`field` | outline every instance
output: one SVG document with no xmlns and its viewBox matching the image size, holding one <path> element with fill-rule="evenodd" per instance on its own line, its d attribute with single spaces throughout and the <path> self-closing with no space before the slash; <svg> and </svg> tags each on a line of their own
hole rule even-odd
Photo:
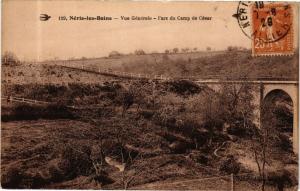
<svg viewBox="0 0 300 191">
<path fill-rule="evenodd" d="M 125 79 L 108 75 L 102 75 L 61 67 L 67 63 L 74 66 L 89 65 L 121 71 L 137 73 L 154 73 L 177 77 L 186 75 L 203 77 L 207 75 L 216 75 L 224 76 L 231 74 L 231 78 L 245 77 L 262 78 L 270 75 L 290 79 L 298 79 L 296 57 L 291 57 L 286 60 L 271 58 L 251 58 L 248 51 L 232 52 L 194 53 L 187 54 L 154 55 L 132 55 L 115 58 L 106 58 L 65 61 L 58 61 L 2 67 L 2 96 L 12 96 L 50 102 L 50 105 L 36 105 L 2 100 L 1 147 L 1 185 L 5 188 L 113 189 L 167 189 L 230 190 L 232 185 L 232 175 L 234 175 L 234 186 L 236 190 L 260 190 L 261 182 L 252 149 L 254 128 L 250 121 L 247 128 L 239 122 L 240 116 L 227 117 L 231 114 L 239 115 L 226 109 L 228 103 L 222 102 L 226 92 L 217 93 L 205 85 L 200 85 L 188 80 L 171 80 L 165 81 L 141 79 Z M 274 190 L 282 184 L 286 190 L 297 190 L 297 179 L 298 159 L 290 150 L 290 142 L 286 145 L 277 145 L 270 155 L 266 169 L 267 177 L 266 190 Z M 286 119 L 285 126 L 289 126 L 290 122 Z M 292 112 L 283 104 L 287 112 Z M 241 103 L 237 108 L 241 107 L 245 103 Z M 290 63 L 292 67 L 285 66 Z"/>
<path fill-rule="evenodd" d="M 197 78 L 211 77 L 218 78 L 232 78 L 236 79 L 243 78 L 255 78 L 253 79 L 269 77 L 278 78 L 298 79 L 298 55 L 297 50 L 294 56 L 280 57 L 251 57 L 251 51 L 245 50 L 242 51 L 228 51 L 206 52 L 185 53 L 175 54 L 162 54 L 162 53 L 143 55 L 127 55 L 119 57 L 112 57 L 90 59 L 44 62 L 44 64 L 54 65 L 53 64 L 79 67 L 84 66 L 93 66 L 98 68 L 111 69 L 116 71 L 148 74 L 163 75 L 173 77 L 181 77 L 181 78 L 194 76 Z"/>
</svg>

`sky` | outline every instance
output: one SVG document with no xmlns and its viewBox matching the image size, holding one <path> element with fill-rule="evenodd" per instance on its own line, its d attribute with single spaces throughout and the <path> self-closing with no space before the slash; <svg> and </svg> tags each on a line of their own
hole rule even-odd
<svg viewBox="0 0 300 191">
<path fill-rule="evenodd" d="M 215 50 L 220 50 L 225 49 L 229 46 L 239 46 L 251 48 L 251 40 L 246 37 L 241 30 L 236 19 L 232 15 L 236 13 L 238 2 L 141 2 L 113 1 L 107 2 L 94 0 L 80 1 L 67 0 L 63 1 L 53 0 L 40 1 L 4 0 L 2 10 L 2 51 L 12 51 L 22 60 L 41 60 L 57 58 L 62 59 L 86 57 L 99 57 L 106 56 L 112 51 L 118 51 L 122 53 L 130 53 L 137 49 L 142 49 L 148 52 L 162 52 L 166 49 L 173 49 L 174 47 L 183 48 L 187 47 L 192 48 L 196 47 L 200 50 L 205 50 L 207 46 Z M 196 16 L 201 16 L 212 17 L 210 21 L 181 21 L 177 20 L 173 21 L 161 21 L 157 20 L 147 21 L 123 21 L 120 19 L 109 21 L 59 21 L 58 16 L 99 16 L 121 17 L 122 16 L 150 16 L 154 17 L 163 16 L 183 16 L 187 17 Z M 39 21 L 40 14 L 47 14 L 52 17 L 47 21 Z"/>
</svg>

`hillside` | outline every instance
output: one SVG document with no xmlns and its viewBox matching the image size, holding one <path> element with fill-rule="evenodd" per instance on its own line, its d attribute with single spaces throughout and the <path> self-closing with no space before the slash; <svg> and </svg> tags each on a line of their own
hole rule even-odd
<svg viewBox="0 0 300 191">
<path fill-rule="evenodd" d="M 113 77 L 100 75 L 93 73 L 89 73 L 61 67 L 62 65 L 80 68 L 84 66 L 103 69 L 111 69 L 111 71 L 115 71 L 139 74 L 162 75 L 173 78 L 192 78 L 196 79 L 203 78 L 226 79 L 241 79 L 245 78 L 256 79 L 264 79 L 274 78 L 290 80 L 298 80 L 298 54 L 287 57 L 252 57 L 250 51 L 236 51 L 226 52 L 221 52 L 206 53 L 166 54 L 136 55 L 121 56 L 116 58 L 106 58 L 66 61 L 55 61 L 38 63 L 24 64 L 13 66 L 2 66 L 2 83 L 20 84 L 37 83 L 43 84 L 48 83 L 56 84 L 69 83 L 102 83 L 103 81 L 116 79 Z"/>
<path fill-rule="evenodd" d="M 64 67 L 51 65 L 46 65 L 28 64 L 26 65 L 19 65 L 11 67 L 9 66 L 2 66 L 2 76 L 1 80 L 2 82 L 2 86 L 9 84 L 52 84 L 75 83 L 86 83 L 84 84 L 93 83 L 99 83 L 115 79 L 111 77 L 97 74 L 84 72 L 76 70 L 70 69 Z"/>
<path fill-rule="evenodd" d="M 179 189 L 183 190 L 198 189 L 229 190 L 231 186 L 231 174 L 235 175 L 235 185 L 237 190 L 255 191 L 261 184 L 261 178 L 254 156 L 254 150 L 261 148 L 256 138 L 258 130 L 253 122 L 250 88 L 230 85 L 215 92 L 206 85 L 200 85 L 188 80 L 158 80 L 122 78 L 110 75 L 103 75 L 60 66 L 61 60 L 52 63 L 34 64 L 24 64 L 2 67 L 2 95 L 52 102 L 51 104 L 21 103 L 3 98 L 1 108 L 1 185 L 5 188 L 114 189 Z M 236 52 L 219 52 L 213 55 L 194 54 L 157 54 L 155 58 L 151 55 L 133 55 L 116 58 L 105 58 L 83 61 L 87 65 L 94 65 L 105 68 L 111 61 L 113 69 L 135 73 L 142 72 L 157 73 L 175 76 L 196 75 L 200 77 L 212 75 L 223 75 L 231 74 L 231 77 L 243 77 L 245 72 L 249 77 L 258 78 L 267 75 L 297 78 L 297 57 L 265 57 L 253 58 L 246 50 Z M 290 99 L 285 102 L 278 102 L 279 108 L 276 112 L 277 118 L 281 120 L 280 126 L 284 133 L 279 133 L 268 153 L 268 164 L 266 168 L 266 191 L 270 191 L 282 185 L 286 190 L 294 190 L 297 186 L 297 177 L 298 159 L 291 151 L 290 131 L 292 122 L 289 107 Z M 81 61 L 72 61 L 73 66 L 80 67 Z M 232 99 L 231 95 L 235 95 L 238 89 L 237 97 Z M 235 73 L 237 64 L 239 73 Z M 285 66 L 291 63 L 291 67 Z"/>
<path fill-rule="evenodd" d="M 138 55 L 133 55 L 121 56 L 114 58 L 104 58 L 69 61 L 62 61 L 44 62 L 44 64 L 60 64 L 79 67 L 82 65 L 87 66 L 92 66 L 102 68 L 109 68 L 113 70 L 136 73 L 164 75 L 172 77 L 189 77 L 194 76 L 197 78 L 204 78 L 208 77 L 217 78 L 232 78 L 237 79 L 242 77 L 253 78 L 259 78 L 272 77 L 294 79 L 298 79 L 298 53 L 292 56 L 268 57 L 251 57 L 251 51 L 219 51 L 217 52 L 206 52 L 179 54 L 160 54 Z"/>
<path fill-rule="evenodd" d="M 50 188 L 69 189 L 73 188 L 106 189 L 167 189 L 176 188 L 185 190 L 190 189 L 225 189 L 230 188 L 230 174 L 234 173 L 237 178 L 235 185 L 237 189 L 255 190 L 259 184 L 257 169 L 251 148 L 251 129 L 245 129 L 239 125 L 232 125 L 225 127 L 226 114 L 225 105 L 220 105 L 217 94 L 206 86 L 200 86 L 188 81 L 169 81 L 163 82 L 143 80 L 136 81 L 124 80 L 107 80 L 100 84 L 92 84 L 70 83 L 65 85 L 47 84 L 31 84 L 11 85 L 6 90 L 10 95 L 54 102 L 56 104 L 44 106 L 2 102 L 2 128 L 1 143 L 2 155 L 1 166 L 2 186 L 6 188 Z M 278 177 L 287 181 L 285 187 L 291 190 L 297 186 L 296 180 L 297 158 L 286 149 L 279 148 L 273 157 L 269 159 L 267 190 L 272 190 L 277 183 L 273 180 Z M 64 107 L 73 104 L 76 108 Z M 290 143 L 283 148 L 291 148 Z M 208 177 L 215 177 L 215 179 L 204 179 Z"/>
</svg>

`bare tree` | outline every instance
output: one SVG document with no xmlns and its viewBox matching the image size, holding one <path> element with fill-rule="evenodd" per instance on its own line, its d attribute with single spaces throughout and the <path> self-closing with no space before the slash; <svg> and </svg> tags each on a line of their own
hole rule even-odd
<svg viewBox="0 0 300 191">
<path fill-rule="evenodd" d="M 266 152 L 267 154 L 268 144 L 268 138 L 269 132 L 266 127 L 264 130 L 260 131 L 259 132 L 256 137 L 257 138 L 254 138 L 253 152 L 255 160 L 255 161 L 257 165 L 259 176 L 260 176 L 262 181 L 261 186 L 261 190 L 264 191 L 265 189 L 266 176 L 265 175 L 265 170 L 267 159 Z"/>
<path fill-rule="evenodd" d="M 188 51 L 191 49 L 188 48 L 183 48 L 180 50 L 184 53 L 190 52 Z"/>
<path fill-rule="evenodd" d="M 125 112 L 133 105 L 134 101 L 134 92 L 129 90 L 130 91 L 127 91 L 123 92 L 122 97 L 122 116 L 124 116 Z"/>
<path fill-rule="evenodd" d="M 117 51 L 113 51 L 109 53 L 109 57 L 118 57 L 122 55 L 122 54 Z"/>
<path fill-rule="evenodd" d="M 122 112 L 122 116 L 124 116 L 125 112 L 133 105 L 136 105 L 136 112 L 139 112 L 141 106 L 146 103 L 146 101 L 147 95 L 151 94 L 151 90 L 148 88 L 147 84 L 133 84 L 129 86 L 128 90 L 124 91 L 122 95 L 122 108 L 123 108 Z"/>
<path fill-rule="evenodd" d="M 220 95 L 220 99 L 222 107 L 222 111 L 224 114 L 224 120 L 233 126 L 239 125 L 243 124 L 243 128 L 249 128 L 252 126 L 253 116 L 254 118 L 253 112 L 255 108 L 255 106 L 253 103 L 253 87 L 246 83 L 242 83 L 244 84 L 227 84 L 222 87 Z"/>
<path fill-rule="evenodd" d="M 179 49 L 177 48 L 173 48 L 173 53 L 175 53 L 175 54 L 179 52 Z"/>
<path fill-rule="evenodd" d="M 122 189 L 127 190 L 132 182 L 141 174 L 146 172 L 143 171 L 143 166 L 136 165 L 135 163 L 139 160 L 139 161 L 143 160 L 143 151 L 142 153 L 143 143 L 147 143 L 146 136 L 142 136 L 140 141 L 138 142 L 142 143 L 137 147 L 130 145 L 130 142 L 131 136 L 128 136 L 128 128 L 132 128 L 133 127 L 125 126 L 116 126 L 113 130 L 113 137 L 116 141 L 117 145 L 116 150 L 117 148 L 118 154 L 121 158 L 121 162 L 123 166 L 122 171 L 120 168 L 120 170 L 122 174 L 121 179 Z M 135 169 L 132 172 L 131 169 Z"/>
<path fill-rule="evenodd" d="M 208 145 L 211 146 L 212 142 L 213 134 L 216 129 L 218 121 L 217 120 L 217 119 L 221 119 L 220 114 L 220 101 L 218 97 L 210 94 L 208 94 L 204 96 L 203 109 L 204 109 L 203 113 L 205 114 L 204 117 L 205 125 L 208 130 L 209 134 L 209 138 Z"/>
<path fill-rule="evenodd" d="M 5 65 L 15 65 L 20 63 L 19 59 L 17 57 L 13 52 L 7 51 L 2 55 L 2 64 Z"/>
<path fill-rule="evenodd" d="M 270 152 L 271 148 L 271 135 L 270 133 L 272 128 L 271 127 L 272 122 L 273 124 L 272 118 L 268 117 L 265 116 L 263 120 L 263 121 L 270 120 L 272 120 L 265 123 L 263 123 L 262 128 L 258 129 L 255 135 L 252 139 L 252 149 L 255 161 L 257 165 L 258 172 L 261 179 L 261 190 L 263 191 L 265 190 L 266 176 L 266 165 L 268 162 Z M 271 108 L 266 107 L 266 105 L 262 105 L 261 109 L 263 113 L 268 112 L 272 112 Z"/>
<path fill-rule="evenodd" d="M 257 130 L 255 136 L 252 137 L 252 150 L 257 167 L 258 171 L 261 181 L 261 190 L 264 191 L 267 178 L 266 177 L 267 166 L 270 165 L 272 156 L 274 152 L 275 145 L 278 144 L 278 140 L 280 139 L 280 131 L 277 127 L 277 123 L 276 110 L 276 106 L 270 102 L 267 101 L 262 104 L 261 109 L 261 128 Z M 284 180 L 278 179 L 276 182 L 278 190 L 283 190 L 284 184 Z M 276 149 L 276 154 L 278 151 Z"/>
<path fill-rule="evenodd" d="M 132 157 L 128 158 L 125 164 L 126 164 L 124 170 L 122 172 L 122 179 L 121 179 L 124 191 L 125 190 L 127 190 L 130 185 L 134 180 L 136 177 L 142 173 L 143 173 L 143 168 L 136 166 L 135 165 L 135 170 L 133 174 L 129 174 L 128 171 L 129 165 L 127 164 L 134 164 L 134 162 L 138 160 L 142 160 L 143 158 L 141 153 L 139 151 L 138 154 L 134 157 Z"/>
<path fill-rule="evenodd" d="M 134 54 L 135 53 L 137 55 L 145 55 L 146 54 L 144 50 L 140 49 L 139 50 L 135 50 Z"/>
</svg>

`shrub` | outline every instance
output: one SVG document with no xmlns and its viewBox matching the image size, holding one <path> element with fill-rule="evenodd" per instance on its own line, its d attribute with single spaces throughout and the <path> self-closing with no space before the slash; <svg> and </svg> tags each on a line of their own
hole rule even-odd
<svg viewBox="0 0 300 191">
<path fill-rule="evenodd" d="M 2 63 L 3 65 L 7 65 L 14 66 L 20 63 L 20 62 L 16 55 L 12 52 L 6 51 L 2 56 Z"/>
<path fill-rule="evenodd" d="M 144 50 L 140 49 L 139 50 L 135 50 L 134 54 L 137 55 L 145 55 L 146 54 Z"/>
<path fill-rule="evenodd" d="M 3 173 L 2 171 L 1 181 L 1 185 L 3 188 L 16 189 L 21 188 L 21 183 L 24 178 L 24 174 L 16 167 L 12 167 L 8 169 L 6 173 Z"/>
<path fill-rule="evenodd" d="M 114 180 L 111 178 L 109 176 L 107 172 L 103 170 L 102 170 L 98 173 L 100 174 L 94 174 L 96 175 L 92 176 L 93 179 L 99 182 L 101 182 L 101 185 L 105 185 L 114 183 Z"/>
<path fill-rule="evenodd" d="M 185 143 L 187 142 L 176 141 L 174 142 L 169 145 L 169 147 L 172 153 L 176 154 L 180 154 L 185 153 L 189 146 L 189 145 Z"/>
<path fill-rule="evenodd" d="M 52 166 L 49 166 L 49 170 L 50 178 L 52 182 L 57 182 L 62 180 L 63 178 L 63 172 L 55 166 L 54 165 L 50 165 Z"/>
<path fill-rule="evenodd" d="M 292 143 L 289 136 L 285 134 L 280 134 L 278 135 L 279 139 L 277 143 L 278 146 L 283 150 L 288 151 L 292 151 Z"/>
<path fill-rule="evenodd" d="M 292 186 L 297 185 L 297 178 L 293 175 L 288 170 L 284 169 L 283 170 L 273 171 L 275 172 L 270 172 L 267 177 L 268 182 L 272 185 L 274 185 L 279 189 L 277 190 L 282 190 L 285 188 L 283 187 L 288 187 Z"/>
<path fill-rule="evenodd" d="M 69 108 L 63 105 L 56 104 L 46 105 L 48 106 L 35 105 L 21 104 L 11 109 L 11 111 L 1 115 L 1 119 L 2 121 L 23 120 L 34 120 L 42 118 L 45 119 L 52 119 L 65 118 L 70 119 L 75 118 L 75 117 L 71 112 Z"/>
<path fill-rule="evenodd" d="M 179 81 L 175 81 L 167 82 L 167 87 L 169 92 L 170 91 L 183 96 L 186 96 L 195 94 L 200 93 L 200 92 L 203 88 L 199 86 L 193 82 L 185 80 L 177 80 Z"/>
<path fill-rule="evenodd" d="M 154 111 L 150 110 L 142 109 L 144 110 L 140 110 L 139 113 L 141 115 L 146 119 L 151 119 L 153 117 L 154 113 Z"/>
<path fill-rule="evenodd" d="M 232 174 L 237 174 L 240 170 L 240 164 L 234 156 L 230 155 L 228 156 L 227 156 L 225 160 L 222 161 L 220 167 L 220 171 L 225 172 L 229 174 L 234 173 Z"/>
<path fill-rule="evenodd" d="M 233 124 L 228 127 L 227 130 L 228 134 L 234 135 L 240 137 L 251 137 L 257 134 L 257 129 L 255 125 L 253 124 L 247 128 L 243 127 L 243 125 L 238 123 L 237 124 Z"/>
<path fill-rule="evenodd" d="M 93 172 L 93 165 L 91 160 L 90 159 L 91 149 L 87 146 L 71 145 L 73 146 L 67 145 L 62 151 L 62 160 L 59 165 L 59 166 L 63 171 L 65 175 L 69 178 L 73 178 L 80 175 L 87 176 L 92 174 Z"/>
<path fill-rule="evenodd" d="M 123 55 L 117 51 L 113 51 L 109 53 L 109 57 L 112 58 L 119 57 Z"/>
<path fill-rule="evenodd" d="M 115 92 L 117 90 L 121 89 L 122 87 L 120 84 L 116 83 L 105 82 L 103 86 L 100 86 L 100 90 L 110 92 Z"/>
<path fill-rule="evenodd" d="M 25 87 L 19 84 L 15 84 L 17 85 L 13 86 L 15 93 L 18 94 L 23 93 L 25 89 Z"/>
<path fill-rule="evenodd" d="M 190 153 L 189 156 L 192 160 L 196 162 L 204 165 L 208 165 L 209 161 L 209 157 L 205 154 L 198 151 L 194 151 Z"/>
</svg>

